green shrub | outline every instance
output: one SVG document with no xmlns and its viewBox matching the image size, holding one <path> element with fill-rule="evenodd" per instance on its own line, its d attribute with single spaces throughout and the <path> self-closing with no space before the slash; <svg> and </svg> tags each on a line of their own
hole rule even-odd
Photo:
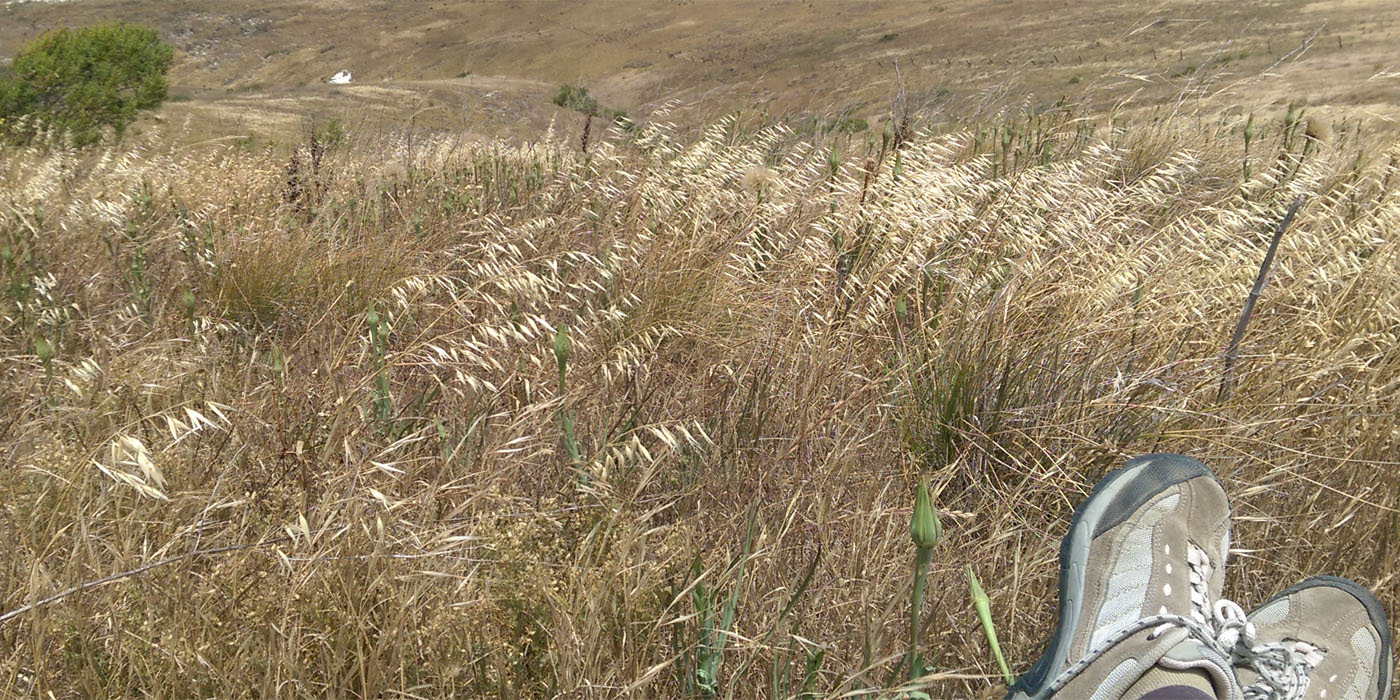
<svg viewBox="0 0 1400 700">
<path fill-rule="evenodd" d="M 338 146 L 346 141 L 346 132 L 344 126 L 337 117 L 330 117 L 319 127 L 315 129 L 313 138 L 315 142 L 328 147 Z"/>
<path fill-rule="evenodd" d="M 837 121 L 834 126 L 834 130 L 840 133 L 850 135 L 867 131 L 869 127 L 868 122 L 862 118 L 842 118 Z"/>
<path fill-rule="evenodd" d="M 576 86 L 569 84 L 562 84 L 559 90 L 552 99 L 553 104 L 591 116 L 603 118 L 611 122 L 615 122 L 626 131 L 634 131 L 637 125 L 629 116 L 626 110 L 617 110 L 601 107 L 595 98 L 591 95 L 586 87 Z"/>
<path fill-rule="evenodd" d="M 167 96 L 166 74 L 172 59 L 172 49 L 149 27 L 120 23 L 110 23 L 75 29 L 66 28 L 46 33 L 23 48 L 13 60 L 7 75 L 0 75 L 0 129 L 12 138 L 28 140 L 39 123 L 69 131 L 76 144 L 85 145 L 99 140 L 102 126 L 112 127 L 119 136 L 140 110 L 157 108 Z"/>
<path fill-rule="evenodd" d="M 599 115 L 599 106 L 595 98 L 590 95 L 587 88 L 563 83 L 552 101 L 555 105 L 591 115 Z"/>
</svg>

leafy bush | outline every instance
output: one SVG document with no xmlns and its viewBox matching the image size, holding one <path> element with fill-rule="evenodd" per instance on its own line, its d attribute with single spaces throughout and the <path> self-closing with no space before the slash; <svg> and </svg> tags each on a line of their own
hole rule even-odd
<svg viewBox="0 0 1400 700">
<path fill-rule="evenodd" d="M 75 143 L 85 145 L 99 140 L 102 127 L 112 127 L 119 136 L 140 110 L 158 107 L 166 97 L 168 85 L 165 76 L 172 59 L 172 47 L 161 40 L 154 28 L 122 23 L 109 23 L 76 29 L 66 28 L 49 32 L 24 47 L 14 59 L 7 75 L 0 75 L 0 130 L 21 141 L 31 137 L 39 123 L 69 131 Z"/>
<path fill-rule="evenodd" d="M 842 118 L 837 121 L 834 126 L 834 130 L 840 133 L 849 135 L 863 132 L 868 130 L 869 126 L 867 121 L 862 118 Z"/>
<path fill-rule="evenodd" d="M 599 106 L 595 98 L 590 95 L 587 88 L 563 83 L 552 101 L 555 105 L 587 114 L 596 116 L 599 112 Z"/>
<path fill-rule="evenodd" d="M 586 87 L 576 86 L 569 84 L 562 84 L 559 90 L 552 99 L 553 104 L 591 116 L 603 118 L 616 123 L 626 130 L 631 131 L 637 126 L 625 110 L 618 110 L 601 107 L 595 98 L 591 95 Z"/>
<path fill-rule="evenodd" d="M 313 141 L 327 147 L 338 146 L 346 141 L 346 130 L 341 121 L 335 117 L 329 117 L 322 125 L 314 130 Z"/>
</svg>

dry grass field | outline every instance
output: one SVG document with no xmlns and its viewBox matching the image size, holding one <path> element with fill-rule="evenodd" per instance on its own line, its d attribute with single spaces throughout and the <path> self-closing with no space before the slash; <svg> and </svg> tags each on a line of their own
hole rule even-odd
<svg viewBox="0 0 1400 700">
<path fill-rule="evenodd" d="M 1107 4 L 1043 4 L 1044 32 L 1018 3 L 936 3 L 915 23 L 884 5 L 841 4 L 841 18 L 794 20 L 822 3 L 762 6 L 768 21 L 700 2 L 637 13 L 637 25 L 717 65 L 683 70 L 675 56 L 632 70 L 621 20 L 575 6 L 519 36 L 489 22 L 455 59 L 435 49 L 429 2 L 374 10 L 414 51 L 378 45 L 362 86 L 332 90 L 320 83 L 356 53 L 291 39 L 334 11 L 368 22 L 373 10 L 349 3 L 286 4 L 247 39 L 297 47 L 258 73 L 212 46 L 208 55 L 243 68 L 195 67 L 188 47 L 173 79 L 174 101 L 124 141 L 91 152 L 67 149 L 58 135 L 0 157 L 0 697 L 695 698 L 891 697 L 916 688 L 935 698 L 995 697 L 1001 681 L 969 599 L 965 567 L 978 573 L 1013 671 L 1026 669 L 1055 619 L 1057 547 L 1073 508 L 1100 475 L 1143 451 L 1189 452 L 1216 468 L 1235 502 L 1237 529 L 1226 594 L 1248 605 L 1312 573 L 1352 576 L 1377 592 L 1392 613 L 1400 599 L 1400 146 L 1386 104 L 1396 84 L 1375 43 L 1393 29 L 1380 4 L 1278 2 L 1266 27 L 1207 2 L 1137 14 L 1219 20 L 1164 24 L 1160 71 L 1131 102 L 1119 62 L 1141 50 L 1131 26 L 1106 38 L 1107 64 L 1039 68 L 1039 46 L 1089 44 Z M 920 647 L 929 673 L 902 686 L 911 581 L 910 509 L 918 480 L 930 479 L 945 532 L 932 557 Z M 124 14 L 198 17 L 196 3 L 88 3 L 0 8 L 2 47 L 44 23 Z M 460 124 L 408 122 L 405 103 L 459 94 L 462 66 L 483 72 L 516 117 L 446 109 Z M 1302 196 L 1224 391 L 1224 352 L 1279 218 Z M 632 131 L 557 110 L 547 101 L 561 81 L 593 85 L 600 100 L 644 116 Z M 916 78 L 924 39 L 952 32 L 972 50 L 1013 62 Z M 879 124 L 895 91 L 887 70 L 839 58 L 908 50 L 910 128 Z M 1177 64 L 1208 59 L 1225 35 L 1278 45 L 1191 77 Z M 974 10 L 1019 26 L 1039 43 L 975 43 Z M 535 3 L 453 4 L 440 9 L 463 21 L 553 7 Z M 870 131 L 814 128 L 809 115 L 869 118 Z M 1270 67 L 1319 28 L 1324 10 L 1350 19 L 1315 37 L 1305 53 Z M 351 128 L 330 142 L 303 129 L 338 114 Z M 1044 102 L 1050 73 L 1087 91 Z M 949 107 L 926 101 L 943 85 Z M 1306 109 L 1278 104 L 1314 94 Z"/>
</svg>

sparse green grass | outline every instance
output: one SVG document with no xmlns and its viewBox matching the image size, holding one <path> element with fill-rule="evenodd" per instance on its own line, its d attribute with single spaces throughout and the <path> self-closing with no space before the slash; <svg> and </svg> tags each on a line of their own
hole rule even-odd
<svg viewBox="0 0 1400 700">
<path fill-rule="evenodd" d="M 1207 60 L 1199 64 L 1191 64 L 1177 68 L 1171 73 L 1171 77 L 1182 77 L 1220 69 L 1234 62 L 1246 60 L 1249 56 L 1249 52 L 1245 51 L 1238 52 L 1224 52 L 1213 55 Z"/>
<path fill-rule="evenodd" d="M 916 133 L 897 149 L 885 139 L 717 124 L 690 141 L 648 124 L 621 141 L 600 133 L 584 158 L 572 134 L 534 145 L 360 136 L 320 155 L 228 146 L 200 151 L 9 149 L 0 156 L 0 347 L 7 379 L 1 386 L 0 539 L 0 696 L 73 697 L 820 697 L 889 691 L 916 658 L 921 675 L 902 687 L 942 698 L 981 696 L 1001 681 L 964 578 L 971 563 L 1012 670 L 1024 670 L 1054 618 L 1057 542 L 1074 505 L 1100 475 L 1134 453 L 1171 449 L 1199 455 L 1222 474 L 1240 516 L 1228 594 L 1251 603 L 1310 573 L 1351 575 L 1396 604 L 1400 492 L 1393 479 L 1400 399 L 1396 144 L 1344 131 L 1333 145 L 1304 144 L 1294 117 L 1260 119 L 1246 179 L 1239 123 L 1215 130 L 1190 117 L 1112 121 L 1055 109 L 1009 115 L 948 134 Z M 1296 193 L 1306 196 L 1244 342 L 1232 396 L 1219 401 L 1220 357 L 1276 219 Z M 918 596 L 911 587 L 911 493 L 928 478 L 943 527 Z M 66 588 L 152 567 L 27 609 Z"/>
</svg>

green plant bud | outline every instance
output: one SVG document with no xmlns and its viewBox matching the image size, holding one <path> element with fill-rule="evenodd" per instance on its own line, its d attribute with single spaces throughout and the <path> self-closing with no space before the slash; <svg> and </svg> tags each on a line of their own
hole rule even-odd
<svg viewBox="0 0 1400 700">
<path fill-rule="evenodd" d="M 966 571 L 968 579 L 971 596 L 975 607 L 978 612 L 980 618 L 984 609 L 990 611 L 990 599 L 985 593 L 971 566 L 967 564 Z"/>
<path fill-rule="evenodd" d="M 905 298 L 902 294 L 896 301 L 895 306 L 895 312 L 898 319 L 902 322 L 907 321 L 908 317 L 908 306 Z"/>
<path fill-rule="evenodd" d="M 1014 680 L 1001 650 L 990 612 L 990 600 L 982 588 L 971 566 L 967 565 L 966 569 L 971 595 L 976 613 L 980 621 L 992 652 L 1007 685 L 1011 685 Z"/>
<path fill-rule="evenodd" d="M 284 370 L 284 365 L 280 346 L 274 342 L 271 349 L 271 367 L 274 373 L 280 377 Z"/>
<path fill-rule="evenodd" d="M 1244 139 L 1247 144 L 1252 141 L 1255 134 L 1254 123 L 1254 115 L 1252 112 L 1248 118 L 1245 126 L 1243 132 Z"/>
<path fill-rule="evenodd" d="M 911 538 L 916 546 L 921 549 L 933 548 L 941 538 L 942 526 L 936 512 L 932 506 L 928 490 L 927 478 L 922 478 L 917 488 L 916 501 L 910 527 Z"/>
<path fill-rule="evenodd" d="M 365 318 L 367 323 L 372 330 L 378 332 L 381 320 L 373 306 L 371 306 L 368 311 Z"/>
<path fill-rule="evenodd" d="M 37 337 L 34 343 L 35 353 L 40 361 L 46 365 L 50 363 L 55 353 L 51 344 L 44 337 Z"/>
<path fill-rule="evenodd" d="M 182 305 L 188 315 L 193 316 L 195 312 L 197 301 L 196 297 L 192 290 L 186 290 L 183 294 L 181 300 Z"/>
<path fill-rule="evenodd" d="M 571 350 L 571 342 L 568 331 L 567 325 L 561 325 L 555 336 L 553 344 L 553 351 L 556 358 L 559 373 L 562 378 L 566 370 L 568 357 Z"/>
</svg>

